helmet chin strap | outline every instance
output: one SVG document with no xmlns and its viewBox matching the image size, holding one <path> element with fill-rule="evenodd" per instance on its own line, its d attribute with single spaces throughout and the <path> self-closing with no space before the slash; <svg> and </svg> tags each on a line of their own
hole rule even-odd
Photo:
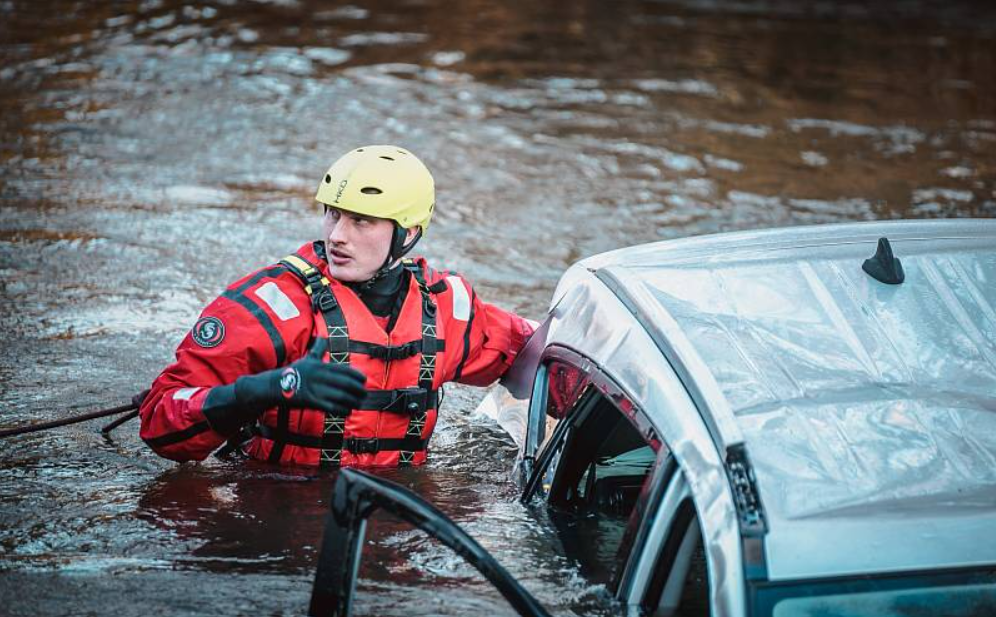
<svg viewBox="0 0 996 617">
<path fill-rule="evenodd" d="M 378 271 L 369 279 L 358 286 L 361 291 L 369 289 L 379 280 L 385 276 L 392 268 L 396 262 L 409 253 L 418 242 L 422 235 L 422 231 L 421 226 L 418 230 L 414 239 L 406 245 L 405 240 L 407 236 L 407 230 L 396 223 L 395 224 L 391 244 L 388 254 L 384 263 Z"/>
</svg>

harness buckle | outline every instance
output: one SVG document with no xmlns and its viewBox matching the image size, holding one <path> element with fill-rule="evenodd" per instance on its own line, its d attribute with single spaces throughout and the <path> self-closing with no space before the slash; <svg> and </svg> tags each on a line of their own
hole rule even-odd
<svg viewBox="0 0 996 617">
<path fill-rule="evenodd" d="M 338 304 L 333 294 L 327 289 L 322 289 L 321 291 L 314 295 L 312 301 L 313 307 L 319 310 L 323 313 L 326 313 L 336 308 Z"/>
<path fill-rule="evenodd" d="M 424 304 L 424 310 L 426 314 L 432 317 L 436 316 L 437 309 L 436 305 L 428 295 L 425 295 L 423 300 Z"/>
<path fill-rule="evenodd" d="M 379 442 L 379 438 L 348 438 L 343 441 L 343 447 L 347 450 L 355 454 L 376 453 L 380 451 Z"/>
<path fill-rule="evenodd" d="M 418 353 L 417 344 L 421 341 L 414 341 L 398 346 L 385 348 L 385 359 L 389 361 L 405 359 L 413 356 Z"/>
<path fill-rule="evenodd" d="M 396 346 L 372 346 L 367 353 L 374 358 L 386 361 L 390 361 L 406 359 L 415 355 L 418 353 L 421 341 L 414 341 Z"/>
<path fill-rule="evenodd" d="M 389 411 L 414 415 L 427 408 L 427 401 L 428 391 L 422 388 L 415 387 L 397 390 L 398 395 L 381 411 Z"/>
</svg>

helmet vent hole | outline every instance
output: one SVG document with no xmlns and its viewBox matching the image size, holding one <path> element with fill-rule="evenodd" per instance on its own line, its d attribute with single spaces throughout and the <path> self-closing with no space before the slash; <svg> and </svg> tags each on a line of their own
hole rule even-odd
<svg viewBox="0 0 996 617">
<path fill-rule="evenodd" d="M 325 177 L 325 183 L 331 183 L 331 176 L 327 174 Z"/>
<path fill-rule="evenodd" d="M 356 150 L 358 151 L 356 152 L 362 152 L 365 150 L 361 148 Z"/>
<path fill-rule="evenodd" d="M 374 187 L 364 187 L 361 189 L 361 193 L 371 195 L 376 195 L 381 194 L 384 192 L 378 188 Z"/>
<path fill-rule="evenodd" d="M 380 156 L 380 158 L 391 161 L 394 161 L 394 159 L 390 157 L 386 156 Z"/>
</svg>

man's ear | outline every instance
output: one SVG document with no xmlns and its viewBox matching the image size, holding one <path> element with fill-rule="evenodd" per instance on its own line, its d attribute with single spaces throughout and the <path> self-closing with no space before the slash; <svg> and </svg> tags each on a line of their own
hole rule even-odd
<svg viewBox="0 0 996 617">
<path fill-rule="evenodd" d="M 417 237 L 419 233 L 421 228 L 417 226 L 406 229 L 406 236 L 404 244 L 407 246 Z"/>
</svg>

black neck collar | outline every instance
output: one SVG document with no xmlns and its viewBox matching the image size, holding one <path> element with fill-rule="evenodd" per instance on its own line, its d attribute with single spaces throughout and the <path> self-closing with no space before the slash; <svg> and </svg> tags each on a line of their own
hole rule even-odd
<svg viewBox="0 0 996 617">
<path fill-rule="evenodd" d="M 352 290 L 375 316 L 382 317 L 390 316 L 400 304 L 399 300 L 402 290 L 407 290 L 408 277 L 404 275 L 406 270 L 400 263 L 372 281 L 354 282 L 341 282 Z M 327 259 L 325 244 L 321 242 L 315 242 L 315 254 L 323 261 Z"/>
</svg>

